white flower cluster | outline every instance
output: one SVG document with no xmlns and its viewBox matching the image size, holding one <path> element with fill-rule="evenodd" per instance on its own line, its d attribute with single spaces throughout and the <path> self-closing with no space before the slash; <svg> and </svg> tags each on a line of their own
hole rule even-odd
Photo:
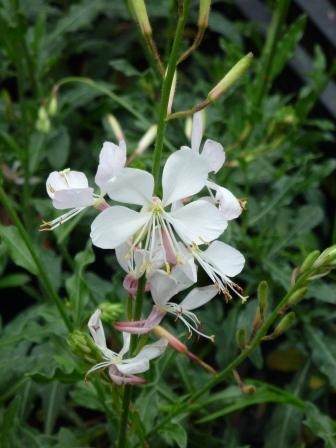
<svg viewBox="0 0 336 448">
<path fill-rule="evenodd" d="M 162 180 L 162 198 L 157 197 L 154 193 L 154 177 L 144 170 L 126 167 L 126 146 L 124 140 L 117 145 L 106 141 L 101 151 L 95 181 L 101 192 L 96 194 L 83 173 L 69 170 L 51 173 L 47 180 L 47 191 L 57 209 L 72 209 L 59 218 L 41 225 L 43 230 L 54 229 L 89 206 L 93 206 L 101 211 L 91 224 L 91 238 L 94 245 L 104 249 L 115 249 L 118 262 L 126 273 L 124 286 L 130 294 L 135 295 L 139 277 L 146 275 L 146 291 L 150 291 L 154 303 L 150 314 L 145 320 L 116 323 L 115 327 L 124 333 L 124 346 L 119 355 L 106 348 L 104 332 L 97 310 L 89 320 L 89 329 L 105 360 L 92 368 L 89 372 L 108 365 L 111 379 L 119 384 L 128 382 L 137 383 L 143 381 L 134 375 L 149 369 L 149 360 L 157 356 L 164 350 L 165 344 L 162 340 L 151 345 L 145 346 L 137 356 L 123 361 L 123 356 L 128 350 L 130 333 L 143 334 L 150 331 L 159 324 L 166 314 L 172 314 L 187 326 L 189 333 L 193 331 L 205 337 L 212 338 L 200 332 L 200 321 L 192 311 L 208 302 L 221 291 L 227 299 L 231 298 L 230 291 L 234 291 L 240 298 L 239 288 L 231 279 L 243 269 L 245 259 L 238 250 L 218 240 L 227 227 L 228 221 L 237 218 L 242 210 L 239 200 L 227 189 L 209 180 L 209 173 L 217 173 L 224 163 L 225 155 L 222 145 L 212 140 L 206 140 L 201 151 L 202 125 L 200 113 L 195 113 L 193 120 L 191 147 L 184 146 L 169 156 L 163 169 Z M 175 296 L 196 283 L 198 267 L 202 268 L 212 281 L 211 285 L 193 288 L 179 304 L 170 300 Z M 113 202 L 110 206 L 103 197 L 107 195 Z M 197 199 L 191 197 L 202 192 L 206 192 Z"/>
</svg>

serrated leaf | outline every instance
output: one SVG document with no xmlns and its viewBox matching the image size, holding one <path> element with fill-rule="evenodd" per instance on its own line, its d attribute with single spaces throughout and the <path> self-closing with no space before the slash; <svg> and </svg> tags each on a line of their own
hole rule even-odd
<svg viewBox="0 0 336 448">
<path fill-rule="evenodd" d="M 38 270 L 36 264 L 29 251 L 17 228 L 13 226 L 7 226 L 0 225 L 0 235 L 5 243 L 12 260 L 16 265 L 21 267 L 36 275 L 38 274 Z"/>
</svg>

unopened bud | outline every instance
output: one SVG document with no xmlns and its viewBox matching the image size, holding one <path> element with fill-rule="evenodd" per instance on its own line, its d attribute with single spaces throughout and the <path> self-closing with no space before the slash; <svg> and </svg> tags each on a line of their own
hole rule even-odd
<svg viewBox="0 0 336 448">
<path fill-rule="evenodd" d="M 149 127 L 149 128 L 140 140 L 136 149 L 134 152 L 136 155 L 140 155 L 144 153 L 147 148 L 154 142 L 157 132 L 157 125 L 153 125 Z"/>
<path fill-rule="evenodd" d="M 162 327 L 160 326 L 155 326 L 152 331 L 159 337 L 163 337 L 167 340 L 169 345 L 177 351 L 181 353 L 186 354 L 188 353 L 188 349 L 187 346 L 174 336 L 168 331 Z"/>
<path fill-rule="evenodd" d="M 167 109 L 167 115 L 171 114 L 173 102 L 175 94 L 177 78 L 177 71 L 175 70 L 171 86 L 168 102 Z"/>
<path fill-rule="evenodd" d="M 208 26 L 208 22 L 209 14 L 210 10 L 211 0 L 200 0 L 199 8 L 198 23 L 198 27 L 201 28 L 205 28 Z"/>
<path fill-rule="evenodd" d="M 101 320 L 109 324 L 116 322 L 120 318 L 123 313 L 124 309 L 122 305 L 119 303 L 114 303 L 104 302 L 100 304 L 99 303 L 99 308 L 101 311 Z"/>
<path fill-rule="evenodd" d="M 291 294 L 287 302 L 286 307 L 292 307 L 301 301 L 304 297 L 307 291 L 307 287 L 302 287 L 300 288 Z"/>
<path fill-rule="evenodd" d="M 310 269 L 317 258 L 319 257 L 320 253 L 318 250 L 314 250 L 316 251 L 312 251 L 305 259 L 302 264 L 300 268 L 300 272 L 304 272 L 306 270 Z"/>
<path fill-rule="evenodd" d="M 147 12 L 146 7 L 144 0 L 130 0 L 130 6 L 135 18 L 139 25 L 142 34 L 147 35 L 151 35 L 152 31 Z"/>
<path fill-rule="evenodd" d="M 82 332 L 79 330 L 74 330 L 69 336 L 67 341 L 70 348 L 73 353 L 89 362 L 95 362 L 100 359 L 101 355 L 98 348 L 94 343 L 91 337 L 86 333 Z"/>
<path fill-rule="evenodd" d="M 236 342 L 238 346 L 241 350 L 244 350 L 246 347 L 246 333 L 244 329 L 242 328 L 241 328 L 237 330 L 236 335 Z"/>
<path fill-rule="evenodd" d="M 294 312 L 290 312 L 284 316 L 274 330 L 272 334 L 272 339 L 277 337 L 281 335 L 287 331 L 296 321 L 296 316 Z"/>
<path fill-rule="evenodd" d="M 47 111 L 50 117 L 52 117 L 56 115 L 58 103 L 57 101 L 57 97 L 56 93 L 52 93 L 52 94 L 48 102 L 47 109 Z"/>
<path fill-rule="evenodd" d="M 42 133 L 49 133 L 51 127 L 50 122 L 50 121 L 46 108 L 43 106 L 41 106 L 38 111 L 38 117 L 35 125 L 37 130 Z"/>
<path fill-rule="evenodd" d="M 118 121 L 114 115 L 110 114 L 109 113 L 106 117 L 106 121 L 108 125 L 114 134 L 118 142 L 122 141 L 120 140 L 125 140 L 123 132 L 119 122 Z"/>
<path fill-rule="evenodd" d="M 265 316 L 267 312 L 268 304 L 268 283 L 265 281 L 261 281 L 258 286 L 258 301 L 261 319 L 264 320 Z"/>
<path fill-rule="evenodd" d="M 256 393 L 256 387 L 252 385 L 248 384 L 243 384 L 240 388 L 241 392 L 246 395 L 252 395 Z"/>
<path fill-rule="evenodd" d="M 329 247 L 322 252 L 320 256 L 316 261 L 313 266 L 315 267 L 319 267 L 320 266 L 323 264 L 332 264 L 336 263 L 336 245 L 334 245 Z"/>
<path fill-rule="evenodd" d="M 252 52 L 248 54 L 238 61 L 232 68 L 212 90 L 208 93 L 207 99 L 211 101 L 215 101 L 224 93 L 238 81 L 245 73 L 251 64 L 253 56 Z"/>
</svg>

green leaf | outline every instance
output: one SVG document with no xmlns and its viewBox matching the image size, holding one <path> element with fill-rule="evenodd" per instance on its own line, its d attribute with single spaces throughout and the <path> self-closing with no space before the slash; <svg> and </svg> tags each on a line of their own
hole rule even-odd
<svg viewBox="0 0 336 448">
<path fill-rule="evenodd" d="M 169 446 L 177 446 L 180 448 L 187 448 L 187 434 L 184 428 L 178 423 L 174 422 L 170 422 L 161 429 L 159 431 L 160 434 L 165 441 Z"/>
<path fill-rule="evenodd" d="M 15 288 L 23 285 L 29 282 L 30 279 L 28 275 L 24 274 L 12 274 L 4 276 L 0 280 L 0 289 L 7 288 Z"/>
<path fill-rule="evenodd" d="M 315 405 L 311 403 L 307 403 L 305 408 L 306 418 L 304 421 L 304 423 L 314 434 L 322 439 L 325 443 L 324 448 L 336 448 L 336 422 L 326 415 L 319 411 L 319 410 Z"/>
<path fill-rule="evenodd" d="M 16 227 L 12 226 L 7 226 L 0 225 L 0 235 L 5 243 L 9 253 L 12 260 L 16 265 L 21 267 L 36 275 L 38 274 L 38 270 L 36 265 L 20 233 Z"/>
</svg>

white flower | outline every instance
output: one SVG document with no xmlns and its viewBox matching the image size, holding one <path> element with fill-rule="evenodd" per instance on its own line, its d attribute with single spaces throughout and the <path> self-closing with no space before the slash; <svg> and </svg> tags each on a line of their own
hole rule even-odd
<svg viewBox="0 0 336 448">
<path fill-rule="evenodd" d="M 191 311 L 200 307 L 208 302 L 217 295 L 219 291 L 217 286 L 213 285 L 192 289 L 183 300 L 178 304 L 170 301 L 171 298 L 184 289 L 190 287 L 190 282 L 184 283 L 179 281 L 179 275 L 174 277 L 174 272 L 171 276 L 162 271 L 157 271 L 150 277 L 150 289 L 153 300 L 155 304 L 149 316 L 145 320 L 125 322 L 119 322 L 114 326 L 119 330 L 137 334 L 143 334 L 148 332 L 158 325 L 166 314 L 171 314 L 184 323 L 188 329 L 190 335 L 194 332 L 213 341 L 213 336 L 208 336 L 198 330 L 201 324 L 198 317 Z"/>
<path fill-rule="evenodd" d="M 87 375 L 96 370 L 103 368 L 108 368 L 109 375 L 116 384 L 143 384 L 145 380 L 133 374 L 143 373 L 148 370 L 150 366 L 149 361 L 157 357 L 164 352 L 167 345 L 167 340 L 162 338 L 154 343 L 144 346 L 136 356 L 132 358 L 124 359 L 124 355 L 128 352 L 130 345 L 130 333 L 123 333 L 123 346 L 119 353 L 114 352 L 107 348 L 104 330 L 102 324 L 100 317 L 101 312 L 98 308 L 89 319 L 88 326 L 93 339 L 98 348 L 101 350 L 104 361 L 93 366 L 87 373 Z"/>
<path fill-rule="evenodd" d="M 177 234 L 184 244 L 203 244 L 214 240 L 225 230 L 227 223 L 215 206 L 208 201 L 203 199 L 197 200 L 186 205 L 169 210 L 165 210 L 175 202 L 199 192 L 205 184 L 209 168 L 202 158 L 187 149 L 182 149 L 172 154 L 168 159 L 163 170 L 162 183 L 163 195 L 162 200 L 154 196 L 154 179 L 152 175 L 139 169 L 125 168 L 118 176 L 107 183 L 107 192 L 111 199 L 121 202 L 143 206 L 139 212 L 121 205 L 113 206 L 103 211 L 93 222 L 91 228 L 91 237 L 94 245 L 107 249 L 114 249 L 132 238 L 133 248 L 140 245 L 152 255 L 155 247 L 157 247 L 157 238 L 161 238 L 160 245 L 164 247 L 162 236 L 163 232 L 172 252 L 178 260 L 182 256 Z"/>
<path fill-rule="evenodd" d="M 205 271 L 213 282 L 218 288 L 228 299 L 232 298 L 227 288 L 233 290 L 244 302 L 246 298 L 242 296 L 239 292 L 241 289 L 230 279 L 241 272 L 245 263 L 245 258 L 238 250 L 220 241 L 213 241 L 206 250 L 203 251 L 195 245 L 189 248 L 194 258 Z"/>
<path fill-rule="evenodd" d="M 67 169 L 59 172 L 55 171 L 50 174 L 46 182 L 47 193 L 52 200 L 53 206 L 57 209 L 71 209 L 71 210 L 52 221 L 43 223 L 40 230 L 52 230 L 75 216 L 87 207 L 93 206 L 100 210 L 109 207 L 103 198 L 106 193 L 105 186 L 108 181 L 118 175 L 123 168 L 126 162 L 126 146 L 124 141 L 120 141 L 118 146 L 110 142 L 104 142 L 103 146 L 100 152 L 98 169 L 95 178 L 95 182 L 100 188 L 100 194 L 95 194 L 93 188 L 89 187 L 88 180 L 84 173 Z"/>
</svg>

